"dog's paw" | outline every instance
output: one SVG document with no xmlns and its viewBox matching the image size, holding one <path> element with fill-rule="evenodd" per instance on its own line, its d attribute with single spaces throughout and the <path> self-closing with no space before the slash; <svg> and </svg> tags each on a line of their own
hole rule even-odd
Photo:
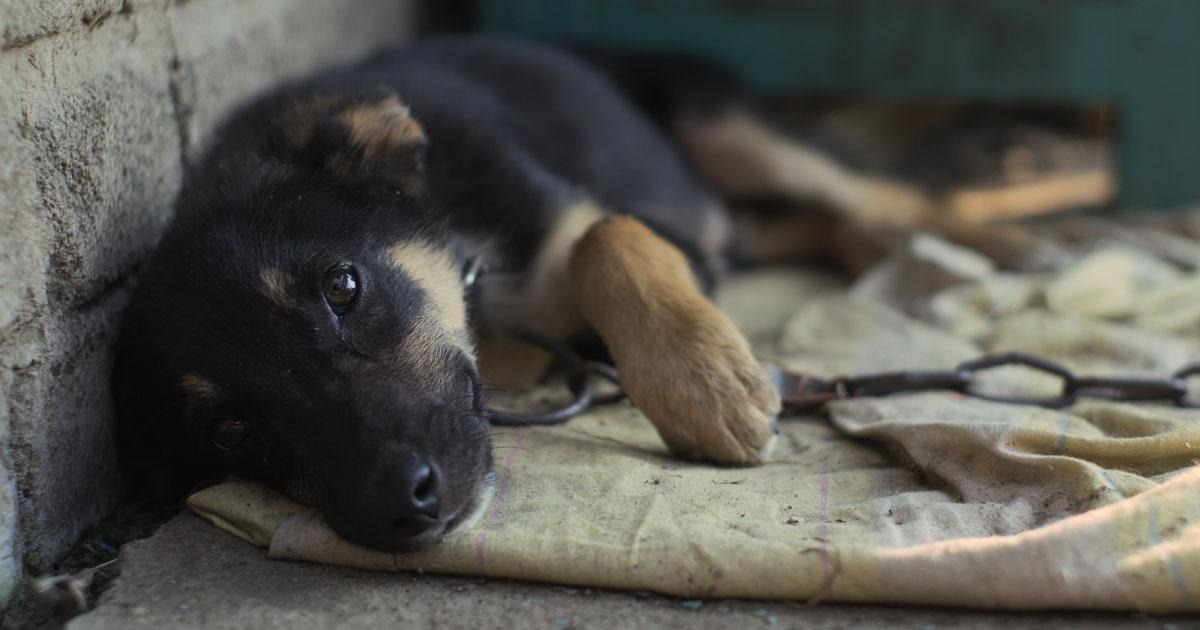
<svg viewBox="0 0 1200 630">
<path fill-rule="evenodd" d="M 681 457 L 729 465 L 751 465 L 763 462 L 774 444 L 780 403 L 779 396 L 763 367 L 755 360 L 744 337 L 726 316 L 705 299 L 699 299 L 664 318 L 635 354 L 624 353 L 625 362 L 618 359 L 618 369 L 631 400 L 649 417 L 672 452 Z"/>
<path fill-rule="evenodd" d="M 763 462 L 773 443 L 776 416 L 780 408 L 779 397 L 764 369 L 755 360 L 746 339 L 726 316 L 700 292 L 686 257 L 679 250 L 632 217 L 613 216 L 597 222 L 575 246 L 570 263 L 576 302 L 584 316 L 598 330 L 614 359 L 623 384 L 631 400 L 647 415 L 671 450 L 679 456 L 731 465 L 748 465 Z"/>
</svg>

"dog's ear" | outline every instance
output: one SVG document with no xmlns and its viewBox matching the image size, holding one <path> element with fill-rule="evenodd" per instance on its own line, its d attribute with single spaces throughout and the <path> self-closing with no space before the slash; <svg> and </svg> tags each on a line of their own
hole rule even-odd
<svg viewBox="0 0 1200 630">
<path fill-rule="evenodd" d="M 300 162 L 324 169 L 357 185 L 381 185 L 387 189 L 417 196 L 422 192 L 424 183 L 424 160 L 427 143 L 425 133 L 408 108 L 393 91 L 381 88 L 349 97 L 313 96 L 295 105 L 280 118 L 275 131 L 273 144 L 288 160 Z"/>
</svg>

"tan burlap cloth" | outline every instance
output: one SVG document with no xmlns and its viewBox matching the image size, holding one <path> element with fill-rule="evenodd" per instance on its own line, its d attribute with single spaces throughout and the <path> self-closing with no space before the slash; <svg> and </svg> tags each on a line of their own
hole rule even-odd
<svg viewBox="0 0 1200 630">
<path fill-rule="evenodd" d="M 1026 609 L 1056 607 L 1162 611 L 1200 611 L 1200 412 L 1161 405 L 1082 401 L 1062 411 L 988 402 L 946 392 L 837 402 L 828 415 L 783 419 L 781 440 L 769 464 L 749 469 L 717 468 L 672 460 L 649 424 L 626 402 L 590 412 L 561 427 L 498 429 L 495 433 L 498 484 L 494 502 L 479 523 L 424 553 L 397 555 L 370 551 L 338 540 L 314 513 L 258 485 L 235 481 L 204 490 L 189 499 L 196 513 L 268 550 L 269 557 L 390 570 L 420 570 L 660 592 L 689 597 L 742 597 L 914 603 Z M 1027 350 L 1091 374 L 1165 375 L 1200 356 L 1200 275 L 1125 244 L 1099 249 L 1056 274 L 1001 274 L 973 253 L 921 236 L 850 288 L 820 274 L 797 271 L 760 271 L 729 281 L 719 300 L 747 332 L 761 356 L 824 375 L 951 366 L 985 352 Z M 1053 379 L 1014 368 L 987 374 L 988 391 L 1056 389 Z"/>
</svg>

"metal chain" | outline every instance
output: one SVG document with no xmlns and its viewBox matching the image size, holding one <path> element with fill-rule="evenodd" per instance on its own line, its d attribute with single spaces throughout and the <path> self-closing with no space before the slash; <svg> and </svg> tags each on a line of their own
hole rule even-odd
<svg viewBox="0 0 1200 630">
<path fill-rule="evenodd" d="M 1072 404 L 1082 397 L 1122 401 L 1163 402 L 1186 408 L 1200 408 L 1200 401 L 1188 398 L 1188 379 L 1200 374 L 1200 363 L 1190 363 L 1166 378 L 1078 376 L 1066 367 L 1047 359 L 1022 352 L 1011 352 L 980 357 L 945 371 L 902 371 L 838 377 L 828 379 L 768 363 L 763 364 L 779 391 L 786 414 L 817 412 L 827 403 L 835 400 L 927 391 L 948 391 L 983 400 L 1061 409 Z M 626 396 L 623 391 L 601 397 L 596 396 L 593 379 L 599 377 L 621 387 L 616 368 L 605 363 L 583 359 L 565 343 L 528 331 L 513 331 L 512 335 L 547 351 L 553 355 L 574 397 L 572 401 L 556 409 L 534 412 L 515 412 L 487 408 L 484 413 L 494 425 L 550 425 L 562 423 L 592 407 L 618 401 Z M 1049 397 L 987 394 L 976 389 L 976 377 L 980 372 L 1004 366 L 1022 366 L 1057 378 L 1062 382 L 1057 395 Z M 464 267 L 464 282 L 469 290 L 474 290 L 477 279 L 486 268 L 479 258 L 471 258 Z"/>
<path fill-rule="evenodd" d="M 617 401 L 625 397 L 614 367 L 599 361 L 585 360 L 564 342 L 527 330 L 512 330 L 510 335 L 546 350 L 554 357 L 557 369 L 563 373 L 574 399 L 560 407 L 544 411 L 511 411 L 487 407 L 483 408 L 483 414 L 491 424 L 504 426 L 547 425 L 561 424 L 592 407 Z M 477 303 L 480 277 L 491 268 L 481 256 L 473 256 L 466 260 L 462 269 L 462 281 L 470 303 Z M 597 396 L 594 384 L 595 376 L 609 381 L 617 386 L 617 392 L 603 396 Z"/>
<path fill-rule="evenodd" d="M 558 408 L 545 411 L 525 411 L 521 412 L 500 410 L 488 407 L 483 412 L 491 424 L 509 426 L 561 424 L 592 407 L 618 401 L 625 397 L 614 367 L 602 362 L 583 359 L 565 343 L 536 333 L 521 330 L 510 333 L 515 337 L 545 350 L 554 356 L 557 369 L 564 374 L 568 386 L 574 397 L 570 402 Z M 594 376 L 610 381 L 617 386 L 618 392 L 598 397 L 594 385 Z"/>
<path fill-rule="evenodd" d="M 1081 397 L 1122 401 L 1165 402 L 1181 407 L 1200 408 L 1200 401 L 1188 398 L 1188 379 L 1200 373 L 1200 363 L 1190 363 L 1166 378 L 1078 376 L 1064 366 L 1044 358 L 1021 352 L 1010 352 L 985 356 L 962 363 L 953 369 L 945 371 L 902 371 L 822 379 L 807 373 L 786 370 L 776 366 L 767 367 L 780 392 L 785 409 L 791 412 L 814 411 L 832 400 L 923 391 L 952 391 L 978 399 L 1051 408 L 1062 408 L 1073 404 Z M 1062 383 L 1057 395 L 1049 397 L 987 394 L 976 389 L 976 377 L 982 371 L 1003 366 L 1023 366 L 1059 379 Z"/>
<path fill-rule="evenodd" d="M 1146 402 L 1160 401 L 1186 408 L 1200 408 L 1200 401 L 1189 399 L 1187 382 L 1190 377 L 1200 374 L 1200 363 L 1189 364 L 1167 378 L 1077 376 L 1066 367 L 1041 357 L 1019 352 L 982 356 L 946 371 L 902 371 L 823 379 L 807 373 L 785 369 L 775 364 L 764 364 L 781 395 L 785 415 L 818 412 L 826 403 L 837 400 L 929 391 L 948 391 L 983 400 L 1051 408 L 1064 408 L 1083 398 Z M 619 386 L 616 370 L 608 364 L 582 359 L 562 343 L 530 333 L 520 333 L 519 337 L 554 354 L 574 396 L 571 402 L 559 408 L 543 412 L 506 412 L 489 410 L 489 419 L 496 425 L 544 425 L 559 424 L 593 407 L 617 401 L 624 397 L 623 392 L 596 398 L 591 377 L 599 376 Z M 1059 378 L 1062 384 L 1058 395 L 1047 397 L 988 394 L 975 389 L 977 375 L 982 371 L 1004 366 L 1022 366 Z"/>
</svg>

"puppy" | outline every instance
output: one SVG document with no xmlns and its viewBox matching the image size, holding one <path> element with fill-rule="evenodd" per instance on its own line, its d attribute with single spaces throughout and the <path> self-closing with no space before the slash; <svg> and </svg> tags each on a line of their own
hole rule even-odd
<svg viewBox="0 0 1200 630">
<path fill-rule="evenodd" d="M 657 129 L 595 71 L 563 53 L 512 41 L 472 39 L 422 42 L 281 87 L 233 114 L 180 194 L 175 219 L 144 268 L 122 326 L 114 375 L 122 457 L 134 470 L 173 470 L 182 483 L 226 473 L 263 481 L 320 510 L 334 530 L 351 542 L 398 552 L 427 546 L 483 509 L 492 485 L 492 458 L 479 369 L 479 342 L 518 327 L 558 338 L 602 341 L 630 396 L 677 456 L 727 465 L 759 464 L 771 447 L 780 399 L 740 333 L 706 296 L 731 235 L 722 205 Z M 490 264 L 476 302 L 468 306 L 459 272 L 465 262 L 480 255 Z"/>
</svg>

